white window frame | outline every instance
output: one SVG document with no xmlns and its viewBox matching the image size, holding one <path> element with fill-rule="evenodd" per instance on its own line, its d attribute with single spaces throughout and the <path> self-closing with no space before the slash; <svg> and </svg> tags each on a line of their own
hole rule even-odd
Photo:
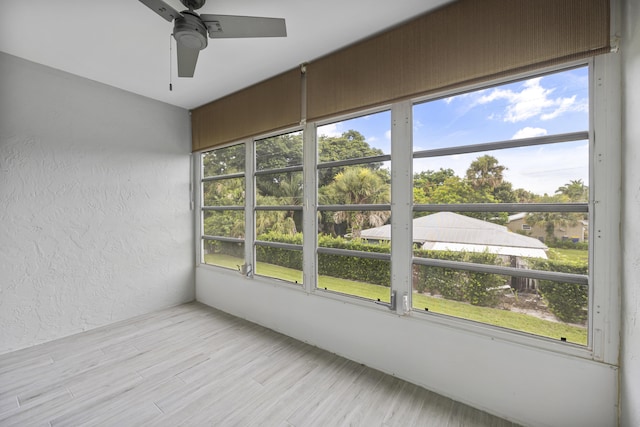
<svg viewBox="0 0 640 427">
<path fill-rule="evenodd" d="M 391 133 L 391 210 L 392 214 L 391 289 L 398 297 L 395 315 L 411 317 L 495 339 L 616 365 L 618 359 L 620 311 L 620 200 L 621 179 L 619 168 L 621 160 L 621 141 L 619 118 L 621 112 L 619 59 L 612 53 L 591 58 L 513 75 L 481 84 L 470 85 L 462 89 L 438 92 L 425 97 L 420 97 L 321 121 L 305 123 L 303 131 L 303 170 L 304 184 L 303 225 L 303 286 L 296 285 L 286 286 L 293 291 L 305 292 L 311 296 L 333 299 L 382 311 L 389 311 L 369 301 L 347 295 L 317 289 L 317 167 L 318 161 L 316 128 L 322 125 L 391 109 L 392 128 Z M 589 237 L 589 297 L 588 346 L 582 346 L 525 333 L 430 312 L 426 313 L 411 310 L 412 206 L 413 202 L 412 191 L 412 108 L 414 104 L 553 72 L 581 65 L 589 65 L 590 122 L 589 127 L 590 154 Z M 245 170 L 247 198 L 245 208 L 246 227 L 245 246 L 246 262 L 253 264 L 255 259 L 254 238 L 255 233 L 253 207 L 255 203 L 253 178 L 255 170 L 255 160 L 247 163 Z M 203 264 L 202 215 L 202 185 L 195 193 L 196 215 L 197 266 L 214 269 L 219 267 Z M 232 143 L 245 143 L 248 159 L 253 159 L 255 140 L 301 129 L 298 127 Z M 195 157 L 194 178 L 196 183 L 201 183 L 202 159 L 200 155 Z M 275 279 L 261 277 L 260 282 L 287 284 Z"/>
</svg>

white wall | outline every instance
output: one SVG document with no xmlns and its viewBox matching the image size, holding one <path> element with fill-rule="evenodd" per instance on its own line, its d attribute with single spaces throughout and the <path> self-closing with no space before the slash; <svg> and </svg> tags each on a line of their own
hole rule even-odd
<svg viewBox="0 0 640 427">
<path fill-rule="evenodd" d="M 193 216 L 189 205 L 190 119 L 187 111 L 0 53 L 0 354 L 191 300 L 194 296 L 194 263 Z"/>
<path fill-rule="evenodd" d="M 620 394 L 621 426 L 628 427 L 640 426 L 640 23 L 640 3 L 636 0 L 625 0 L 622 23 L 623 30 L 621 42 L 623 82 L 623 124 L 622 128 L 623 142 L 623 189 L 622 224 L 621 231 L 623 242 L 622 334 Z"/>
<path fill-rule="evenodd" d="M 608 365 L 509 342 L 408 316 L 400 317 L 373 303 L 364 306 L 316 295 L 308 295 L 302 291 L 256 279 L 246 279 L 236 272 L 203 266 L 196 269 L 196 300 L 377 369 L 394 375 L 446 396 L 524 425 L 537 426 L 613 426 L 617 416 L 617 368 Z"/>
</svg>

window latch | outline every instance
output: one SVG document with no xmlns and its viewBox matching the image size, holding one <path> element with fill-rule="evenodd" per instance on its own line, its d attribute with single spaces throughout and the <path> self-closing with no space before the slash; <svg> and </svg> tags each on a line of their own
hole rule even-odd
<svg viewBox="0 0 640 427">
<path fill-rule="evenodd" d="M 396 310 L 396 297 L 397 291 L 391 291 L 390 296 L 390 303 L 383 302 L 379 299 L 375 302 L 376 304 L 385 306 L 391 310 L 394 311 Z"/>
</svg>

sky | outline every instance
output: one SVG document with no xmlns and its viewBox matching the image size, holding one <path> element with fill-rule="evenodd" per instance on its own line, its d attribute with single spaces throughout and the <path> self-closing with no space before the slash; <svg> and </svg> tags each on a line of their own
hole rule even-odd
<svg viewBox="0 0 640 427">
<path fill-rule="evenodd" d="M 532 137 L 579 131 L 589 131 L 589 120 L 588 67 L 582 67 L 414 105 L 413 112 L 413 147 L 415 151 Z M 588 186 L 588 167 L 589 155 L 588 140 L 431 158 L 414 159 L 414 173 L 429 169 L 452 168 L 458 176 L 463 177 L 470 163 L 479 156 L 486 154 L 496 157 L 501 165 L 508 167 L 504 172 L 504 179 L 512 183 L 514 188 L 523 188 L 538 194 L 554 194 L 557 188 L 571 181 L 580 179 Z M 391 117 L 389 110 L 380 113 L 319 127 L 318 132 L 329 136 L 339 135 L 346 130 L 355 129 L 364 135 L 371 146 L 382 149 L 386 153 L 390 153 L 390 139 Z"/>
</svg>

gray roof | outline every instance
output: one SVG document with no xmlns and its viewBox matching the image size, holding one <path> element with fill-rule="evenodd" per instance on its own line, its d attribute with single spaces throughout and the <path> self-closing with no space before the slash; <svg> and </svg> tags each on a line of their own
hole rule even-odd
<svg viewBox="0 0 640 427">
<path fill-rule="evenodd" d="M 522 250 L 511 250 L 507 248 L 524 248 L 544 251 L 549 248 L 537 239 L 511 232 L 507 227 L 470 217 L 449 212 L 439 212 L 426 216 L 413 219 L 413 241 L 424 245 L 425 248 L 434 248 L 433 242 L 440 243 L 438 247 L 443 248 L 442 243 L 450 243 L 451 249 L 462 247 L 466 244 L 468 248 L 477 247 L 487 248 L 490 252 L 526 256 Z M 371 240 L 391 240 L 391 228 L 389 224 L 385 226 L 362 230 L 360 237 Z"/>
</svg>

